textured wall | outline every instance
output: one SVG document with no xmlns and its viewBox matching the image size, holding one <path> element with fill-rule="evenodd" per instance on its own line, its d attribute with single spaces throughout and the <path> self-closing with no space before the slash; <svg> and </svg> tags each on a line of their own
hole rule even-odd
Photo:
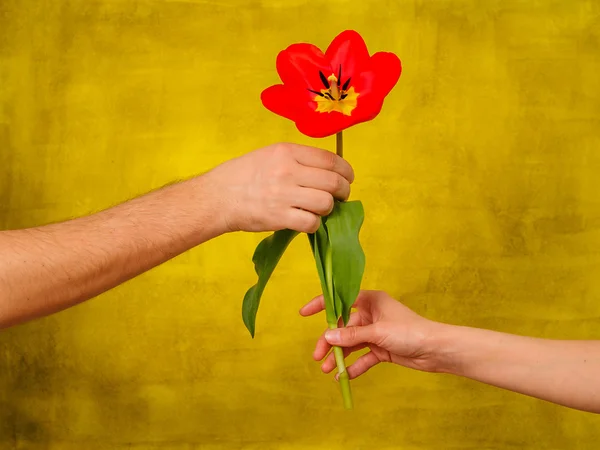
<svg viewBox="0 0 600 450">
<path fill-rule="evenodd" d="M 24 227 L 60 220 L 101 209 L 267 144 L 284 140 L 333 147 L 332 139 L 316 141 L 299 136 L 292 123 L 266 112 L 259 102 L 260 91 L 276 81 L 275 54 L 293 41 L 310 41 L 324 47 L 341 30 L 352 27 L 362 33 L 372 51 L 393 50 L 403 59 L 404 73 L 377 120 L 346 132 L 346 154 L 358 173 L 352 196 L 363 200 L 367 215 L 362 238 L 368 260 L 364 287 L 385 289 L 430 318 L 512 332 L 558 338 L 600 338 L 600 5 L 599 1 L 335 0 L 172 0 L 1 0 L 0 9 L 0 228 Z M 379 367 L 354 383 L 356 411 L 344 413 L 336 386 L 311 359 L 313 345 L 324 324 L 324 318 L 299 319 L 297 308 L 320 290 L 306 239 L 295 240 L 267 291 L 252 342 L 240 318 L 240 299 L 255 279 L 249 257 L 262 236 L 237 234 L 212 241 L 91 302 L 55 316 L 0 333 L 0 449 L 68 450 L 133 449 L 410 449 L 598 448 L 600 418 L 454 377 L 413 372 L 397 367 Z"/>
</svg>

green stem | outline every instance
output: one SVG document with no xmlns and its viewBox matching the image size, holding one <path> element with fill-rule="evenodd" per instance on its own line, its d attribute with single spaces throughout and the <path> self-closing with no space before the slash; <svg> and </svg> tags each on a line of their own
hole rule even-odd
<svg viewBox="0 0 600 450">
<path fill-rule="evenodd" d="M 343 158 L 343 135 L 341 131 L 336 134 L 336 151 L 337 155 Z"/>
<path fill-rule="evenodd" d="M 352 395 L 350 387 L 349 376 L 346 368 L 344 356 L 342 348 L 335 346 L 334 345 L 333 350 L 338 371 L 338 379 L 341 388 L 344 406 L 347 409 L 353 409 L 353 404 Z M 332 258 L 332 251 L 331 246 L 328 246 L 325 256 L 325 268 L 326 288 L 335 310 L 335 299 L 333 281 Z M 329 329 L 337 329 L 337 324 L 335 323 L 329 323 Z M 336 311 L 336 316 L 341 315 L 341 311 Z"/>
<path fill-rule="evenodd" d="M 341 389 L 343 399 L 344 407 L 349 410 L 353 409 L 353 400 L 350 385 L 349 375 L 345 365 L 345 361 L 343 351 L 341 347 L 334 346 L 333 350 L 338 370 L 338 379 Z M 337 325 L 330 325 L 330 329 L 334 329 L 337 328 Z"/>
</svg>

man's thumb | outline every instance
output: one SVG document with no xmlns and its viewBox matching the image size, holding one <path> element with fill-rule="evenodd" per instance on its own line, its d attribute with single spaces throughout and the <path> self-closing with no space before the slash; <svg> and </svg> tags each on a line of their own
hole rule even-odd
<svg viewBox="0 0 600 450">
<path fill-rule="evenodd" d="M 325 338 L 329 344 L 344 347 L 349 347 L 364 343 L 372 343 L 374 338 L 374 328 L 371 324 L 366 326 L 360 326 L 340 328 L 326 331 Z"/>
</svg>

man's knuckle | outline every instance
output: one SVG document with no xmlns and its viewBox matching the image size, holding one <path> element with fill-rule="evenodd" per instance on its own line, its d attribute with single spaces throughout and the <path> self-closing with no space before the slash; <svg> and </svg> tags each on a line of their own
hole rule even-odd
<svg viewBox="0 0 600 450">
<path fill-rule="evenodd" d="M 325 181 L 324 186 L 325 190 L 330 193 L 333 193 L 337 191 L 339 187 L 339 182 L 338 178 L 335 174 L 332 174 L 328 175 Z"/>
<path fill-rule="evenodd" d="M 311 215 L 309 216 L 308 216 L 305 222 L 305 232 L 309 233 L 313 233 L 317 231 L 320 225 L 320 218 L 316 216 L 312 215 Z"/>
<path fill-rule="evenodd" d="M 334 200 L 332 195 L 327 193 L 326 193 L 322 196 L 321 196 L 318 202 L 318 206 L 319 212 L 325 215 L 328 214 L 332 211 L 334 204 Z"/>
<path fill-rule="evenodd" d="M 273 169 L 272 173 L 273 179 L 279 183 L 280 183 L 289 179 L 291 175 L 292 174 L 291 169 L 288 164 L 282 163 L 280 164 L 279 164 Z"/>
<path fill-rule="evenodd" d="M 329 195 L 328 194 L 326 201 L 326 212 L 329 213 L 333 210 L 335 204 L 333 196 Z"/>
<path fill-rule="evenodd" d="M 338 160 L 338 156 L 334 153 L 330 152 L 326 152 L 324 158 L 324 163 L 327 169 L 333 170 L 337 165 Z"/>
<path fill-rule="evenodd" d="M 293 148 L 292 144 L 286 142 L 282 142 L 277 144 L 274 148 L 274 152 L 277 154 L 282 155 L 288 155 L 292 152 L 292 148 Z"/>
</svg>

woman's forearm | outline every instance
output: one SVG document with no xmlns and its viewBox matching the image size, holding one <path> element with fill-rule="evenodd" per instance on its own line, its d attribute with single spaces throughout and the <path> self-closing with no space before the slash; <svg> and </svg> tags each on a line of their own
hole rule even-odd
<svg viewBox="0 0 600 450">
<path fill-rule="evenodd" d="M 94 215 L 56 224 L 36 228 L 0 232 L 0 328 L 59 311 L 95 296 L 225 231 L 214 197 L 205 188 L 200 177 L 156 191 Z"/>
<path fill-rule="evenodd" d="M 526 337 L 467 327 L 445 326 L 436 345 L 439 371 L 467 377 L 481 382 L 574 408 L 593 412 L 600 413 L 600 341 L 575 341 L 553 340 Z"/>
</svg>

